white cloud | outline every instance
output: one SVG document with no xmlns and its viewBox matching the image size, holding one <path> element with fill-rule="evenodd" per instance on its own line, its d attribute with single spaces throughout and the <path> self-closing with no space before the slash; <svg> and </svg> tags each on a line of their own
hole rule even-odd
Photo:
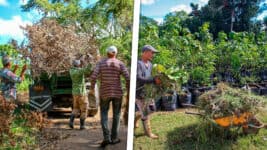
<svg viewBox="0 0 267 150">
<path fill-rule="evenodd" d="M 257 20 L 263 20 L 265 16 L 266 18 L 267 16 L 267 10 L 265 11 L 264 12 L 257 16 Z"/>
<path fill-rule="evenodd" d="M 200 3 L 208 3 L 209 0 L 199 0 Z"/>
<path fill-rule="evenodd" d="M 27 4 L 28 0 L 19 0 L 19 5 L 23 5 Z"/>
<path fill-rule="evenodd" d="M 154 1 L 156 0 L 141 0 L 141 4 L 146 5 L 150 5 L 156 2 Z"/>
<path fill-rule="evenodd" d="M 198 3 L 200 7 L 201 7 L 207 4 L 209 0 L 199 0 Z"/>
<path fill-rule="evenodd" d="M 0 0 L 0 5 L 4 6 L 8 6 L 8 2 L 5 0 Z"/>
<path fill-rule="evenodd" d="M 24 36 L 22 29 L 21 30 L 20 26 L 26 26 L 28 24 L 33 24 L 29 21 L 26 21 L 21 19 L 21 16 L 13 16 L 11 20 L 5 20 L 0 18 L 0 36 L 12 38 L 17 40 L 21 40 L 25 37 Z"/>
<path fill-rule="evenodd" d="M 154 20 L 158 22 L 158 24 L 164 23 L 163 22 L 163 18 L 153 18 Z"/>
<path fill-rule="evenodd" d="M 191 7 L 183 4 L 179 5 L 177 5 L 171 8 L 171 12 L 180 11 L 185 11 L 186 13 L 190 13 L 192 11 Z"/>
</svg>

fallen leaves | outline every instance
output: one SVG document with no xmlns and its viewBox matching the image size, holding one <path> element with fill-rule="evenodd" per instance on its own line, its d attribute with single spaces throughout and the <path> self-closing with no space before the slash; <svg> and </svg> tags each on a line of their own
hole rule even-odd
<svg viewBox="0 0 267 150">
<path fill-rule="evenodd" d="M 13 134 L 10 129 L 10 127 L 12 123 L 13 118 L 14 118 L 12 114 L 14 110 L 16 107 L 17 106 L 13 103 L 6 101 L 2 95 L 0 95 L 0 146 L 2 143 L 4 138 L 3 137 L 7 135 L 8 137 L 12 137 L 13 135 Z"/>
</svg>

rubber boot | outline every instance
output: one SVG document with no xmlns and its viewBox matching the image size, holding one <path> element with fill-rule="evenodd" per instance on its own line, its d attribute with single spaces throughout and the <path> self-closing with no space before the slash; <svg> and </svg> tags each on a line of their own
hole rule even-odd
<svg viewBox="0 0 267 150">
<path fill-rule="evenodd" d="M 158 137 L 158 136 L 152 133 L 150 124 L 150 120 L 146 119 L 148 120 L 142 121 L 145 133 L 147 136 L 153 139 L 157 139 Z"/>
<path fill-rule="evenodd" d="M 139 126 L 139 121 L 141 117 L 141 115 L 138 111 L 135 116 L 134 123 L 134 128 L 138 128 Z"/>
<path fill-rule="evenodd" d="M 80 119 L 80 128 L 81 130 L 86 129 L 85 126 L 85 119 Z"/>
<path fill-rule="evenodd" d="M 69 127 L 73 129 L 74 127 L 74 123 L 75 115 L 71 114 L 70 118 Z"/>
</svg>

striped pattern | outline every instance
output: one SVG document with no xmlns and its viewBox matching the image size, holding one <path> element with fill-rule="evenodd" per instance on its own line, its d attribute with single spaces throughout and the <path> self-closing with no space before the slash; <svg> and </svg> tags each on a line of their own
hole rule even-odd
<svg viewBox="0 0 267 150">
<path fill-rule="evenodd" d="M 126 86 L 128 90 L 130 80 L 129 73 L 127 69 L 123 63 L 119 60 L 115 58 L 105 58 L 98 62 L 91 76 L 92 89 L 93 89 L 97 79 L 101 80 L 100 81 L 100 96 L 102 99 L 111 98 L 121 98 L 123 94 L 120 77 L 122 75 L 124 76 L 126 81 Z"/>
</svg>

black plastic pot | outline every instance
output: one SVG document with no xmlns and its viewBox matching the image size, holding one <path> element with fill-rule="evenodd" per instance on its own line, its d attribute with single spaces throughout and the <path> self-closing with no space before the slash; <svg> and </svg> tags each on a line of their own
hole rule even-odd
<svg viewBox="0 0 267 150">
<path fill-rule="evenodd" d="M 169 91 L 166 94 L 166 95 L 160 97 L 160 99 L 156 100 L 156 106 L 157 110 L 170 111 L 174 111 L 177 107 L 177 95 L 175 91 L 173 90 Z"/>
<path fill-rule="evenodd" d="M 267 82 L 263 82 L 258 85 L 262 86 L 260 88 L 260 95 L 267 95 Z"/>
<path fill-rule="evenodd" d="M 260 95 L 261 90 L 259 85 L 257 84 L 247 84 L 246 89 L 250 91 L 250 92 L 255 94 Z"/>
<path fill-rule="evenodd" d="M 263 87 L 265 88 L 261 88 L 260 91 L 260 95 L 267 95 L 267 87 Z"/>
<path fill-rule="evenodd" d="M 198 100 L 199 96 L 203 94 L 205 92 L 213 89 L 213 86 L 202 86 L 204 87 L 191 88 L 193 87 L 189 88 L 189 90 L 192 94 L 192 104 L 195 104 Z"/>
<path fill-rule="evenodd" d="M 177 103 L 178 108 L 179 107 L 182 107 L 181 103 L 192 104 L 192 94 L 189 90 L 188 88 L 184 87 L 183 86 L 182 90 L 184 94 L 178 95 L 178 100 L 177 100 L 180 104 Z"/>
<path fill-rule="evenodd" d="M 267 81 L 267 70 L 264 70 L 259 73 L 259 78 L 260 76 L 261 81 Z"/>
</svg>

